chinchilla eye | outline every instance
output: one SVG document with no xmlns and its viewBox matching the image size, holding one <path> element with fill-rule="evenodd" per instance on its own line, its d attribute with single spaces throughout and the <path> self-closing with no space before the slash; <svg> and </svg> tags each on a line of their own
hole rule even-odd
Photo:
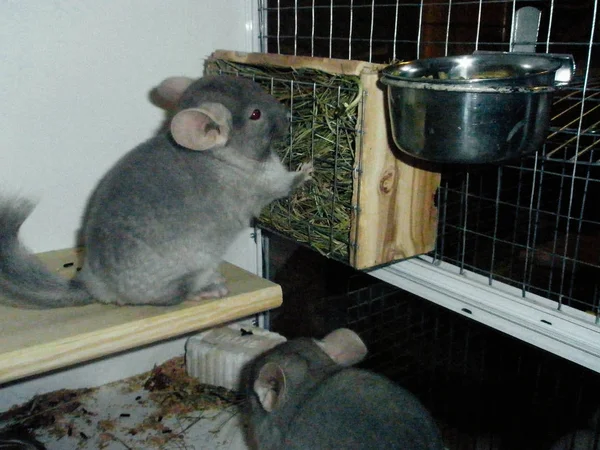
<svg viewBox="0 0 600 450">
<path fill-rule="evenodd" d="M 258 109 L 254 109 L 250 116 L 251 121 L 252 120 L 256 120 L 260 119 L 261 115 L 261 111 Z"/>
</svg>

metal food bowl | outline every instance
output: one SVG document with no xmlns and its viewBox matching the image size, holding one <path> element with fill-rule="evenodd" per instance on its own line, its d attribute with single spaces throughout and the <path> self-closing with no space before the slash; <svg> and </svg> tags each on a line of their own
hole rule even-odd
<svg viewBox="0 0 600 450">
<path fill-rule="evenodd" d="M 381 82 L 387 86 L 388 105 L 393 139 L 401 150 L 414 157 L 435 163 L 495 163 L 520 157 L 540 149 L 547 135 L 553 91 L 570 81 L 574 71 L 573 58 L 569 55 L 552 55 L 521 53 L 477 52 L 472 55 L 425 59 L 394 64 L 383 69 Z"/>
</svg>

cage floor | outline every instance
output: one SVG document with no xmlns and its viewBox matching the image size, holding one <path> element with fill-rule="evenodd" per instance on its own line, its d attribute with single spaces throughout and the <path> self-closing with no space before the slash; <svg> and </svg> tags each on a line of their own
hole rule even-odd
<svg viewBox="0 0 600 450">
<path fill-rule="evenodd" d="M 0 414 L 0 430 L 13 429 L 28 430 L 47 450 L 96 449 L 122 450 L 127 449 L 159 449 L 240 450 L 247 449 L 243 436 L 237 399 L 234 393 L 224 389 L 206 386 L 185 375 L 184 357 L 176 357 L 144 374 L 91 389 L 61 390 L 34 397 L 28 402 Z"/>
</svg>

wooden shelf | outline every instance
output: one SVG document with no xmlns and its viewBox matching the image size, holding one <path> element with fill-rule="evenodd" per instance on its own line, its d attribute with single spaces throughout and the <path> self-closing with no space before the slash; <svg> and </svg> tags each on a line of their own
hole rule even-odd
<svg viewBox="0 0 600 450">
<path fill-rule="evenodd" d="M 119 352 L 218 325 L 280 306 L 282 302 L 282 294 L 280 286 L 227 263 L 221 265 L 222 274 L 226 277 L 230 293 L 226 298 L 189 302 L 170 307 L 156 307 L 150 306 L 124 307 L 96 304 L 85 306 L 43 310 L 21 309 L 0 305 L 0 384 Z M 39 254 L 40 259 L 54 270 L 67 276 L 74 272 L 80 255 L 77 250 L 69 249 Z"/>
</svg>

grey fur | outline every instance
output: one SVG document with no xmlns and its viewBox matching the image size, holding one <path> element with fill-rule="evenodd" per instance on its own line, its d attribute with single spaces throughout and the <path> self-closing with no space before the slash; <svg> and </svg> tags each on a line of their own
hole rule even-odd
<svg viewBox="0 0 600 450">
<path fill-rule="evenodd" d="M 190 85 L 181 96 L 171 117 L 182 111 L 201 107 L 208 102 L 222 104 L 231 114 L 231 131 L 224 146 L 201 151 L 193 151 L 178 145 L 170 132 L 164 130 L 127 154 L 104 176 L 90 198 L 82 224 L 80 236 L 86 255 L 82 269 L 72 281 L 62 279 L 43 268 L 35 257 L 31 256 L 18 241 L 18 230 L 32 208 L 28 201 L 0 200 L 0 287 L 10 303 L 25 307 L 46 308 L 87 304 L 95 300 L 103 303 L 169 305 L 194 297 L 225 295 L 226 290 L 217 269 L 223 254 L 234 239 L 269 202 L 285 196 L 309 178 L 313 166 L 306 164 L 297 172 L 288 172 L 272 150 L 272 143 L 286 136 L 289 125 L 285 108 L 257 84 L 242 78 L 216 76 L 201 78 Z M 259 120 L 248 119 L 255 109 L 261 110 Z M 213 124 L 209 126 L 219 132 L 226 127 Z"/>
<path fill-rule="evenodd" d="M 556 442 L 552 446 L 550 450 L 600 450 L 600 431 L 596 431 L 588 429 L 583 430 L 579 430 L 568 434 L 562 437 Z"/>
<path fill-rule="evenodd" d="M 259 450 L 343 449 L 354 450 L 398 450 L 444 450 L 438 429 L 428 412 L 413 395 L 384 377 L 368 371 L 354 368 L 345 368 L 336 362 L 312 339 L 300 338 L 279 345 L 260 356 L 247 368 L 247 383 L 249 427 L 249 443 Z M 282 368 L 285 387 L 279 387 L 275 377 L 266 380 L 279 392 L 277 404 L 270 412 L 264 407 L 257 384 L 262 368 L 276 366 Z"/>
</svg>

